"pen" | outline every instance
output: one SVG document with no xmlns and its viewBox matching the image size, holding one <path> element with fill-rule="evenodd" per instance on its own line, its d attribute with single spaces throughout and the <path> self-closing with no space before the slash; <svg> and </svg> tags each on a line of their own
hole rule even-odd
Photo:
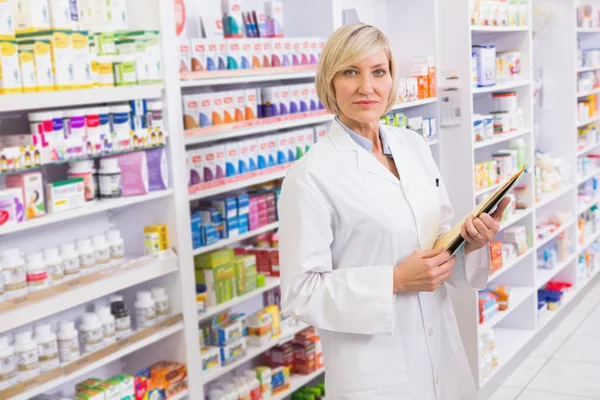
<svg viewBox="0 0 600 400">
<path fill-rule="evenodd" d="M 439 178 L 436 178 L 435 183 L 437 188 L 438 186 L 439 188 Z"/>
</svg>

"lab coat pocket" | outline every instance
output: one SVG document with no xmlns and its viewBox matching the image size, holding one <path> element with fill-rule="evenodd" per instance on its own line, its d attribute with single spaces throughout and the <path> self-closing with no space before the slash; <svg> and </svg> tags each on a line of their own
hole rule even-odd
<svg viewBox="0 0 600 400">
<path fill-rule="evenodd" d="M 415 201 L 414 211 L 417 218 L 417 225 L 419 229 L 419 239 L 423 249 L 431 249 L 437 237 L 440 223 L 440 211 L 441 197 L 440 188 L 428 184 L 420 187 L 418 192 L 419 194 Z"/>
</svg>

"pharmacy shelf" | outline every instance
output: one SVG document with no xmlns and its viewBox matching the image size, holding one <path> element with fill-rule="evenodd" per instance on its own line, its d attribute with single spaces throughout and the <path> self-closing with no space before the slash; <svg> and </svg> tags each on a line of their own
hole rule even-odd
<svg viewBox="0 0 600 400">
<path fill-rule="evenodd" d="M 593 71 L 598 70 L 600 69 L 600 65 L 596 66 L 586 66 L 577 68 L 577 73 L 585 72 L 589 72 Z"/>
<path fill-rule="evenodd" d="M 571 219 L 561 224 L 552 234 L 542 239 L 538 239 L 537 236 L 537 231 L 535 234 L 535 249 L 539 249 L 547 244 L 554 239 L 561 233 L 571 226 L 575 221 L 575 219 Z"/>
<path fill-rule="evenodd" d="M 502 186 L 503 183 L 500 183 L 493 185 L 483 189 L 481 189 L 475 192 L 475 196 L 476 198 L 487 193 L 495 191 L 497 189 Z"/>
<path fill-rule="evenodd" d="M 236 297 L 229 301 L 219 305 L 205 308 L 207 310 L 198 313 L 198 321 L 203 322 L 226 311 L 230 308 L 245 302 L 250 299 L 254 298 L 261 295 L 265 292 L 274 289 L 280 285 L 280 277 L 266 277 L 266 282 L 264 286 L 256 289 L 242 296 Z"/>
<path fill-rule="evenodd" d="M 507 26 L 489 26 L 471 25 L 471 32 L 494 32 L 498 33 L 511 32 L 528 32 L 530 27 L 520 26 L 509 27 Z"/>
<path fill-rule="evenodd" d="M 600 33 L 600 28 L 576 28 L 576 32 L 579 33 Z"/>
<path fill-rule="evenodd" d="M 196 87 L 250 83 L 300 79 L 315 78 L 316 72 L 316 66 L 285 67 L 263 68 L 244 70 L 211 71 L 189 72 L 181 74 L 181 87 Z"/>
<path fill-rule="evenodd" d="M 152 85 L 124 86 L 120 87 L 83 89 L 79 90 L 59 91 L 12 94 L 0 95 L 0 112 L 8 112 L 28 110 L 56 108 L 73 106 L 77 107 L 85 105 L 122 102 L 131 100 L 146 99 L 157 99 L 162 97 L 163 84 L 154 84 Z"/>
<path fill-rule="evenodd" d="M 209 246 L 205 246 L 194 250 L 192 255 L 198 255 L 203 254 L 222 248 L 226 247 L 244 240 L 253 238 L 265 233 L 278 229 L 279 225 L 279 222 L 275 222 L 241 235 L 227 239 L 221 240 L 214 244 Z"/>
<path fill-rule="evenodd" d="M 425 142 L 430 146 L 434 146 L 439 144 L 440 142 L 440 140 L 436 138 L 437 139 L 430 140 Z"/>
<path fill-rule="evenodd" d="M 510 286 L 511 294 L 510 292 L 509 308 L 503 311 L 497 311 L 496 314 L 487 321 L 485 321 L 479 325 L 480 332 L 486 331 L 490 329 L 499 323 L 508 316 L 523 303 L 527 299 L 533 295 L 536 289 L 530 287 Z"/>
<path fill-rule="evenodd" d="M 539 209 L 547 205 L 561 197 L 573 189 L 575 185 L 562 183 L 561 188 L 553 192 L 546 193 L 542 195 L 540 200 L 536 204 L 536 208 Z"/>
<path fill-rule="evenodd" d="M 599 232 L 593 233 L 589 238 L 585 240 L 583 244 L 577 246 L 577 253 L 581 253 L 589 247 L 597 240 L 600 238 L 600 230 Z"/>
<path fill-rule="evenodd" d="M 134 259 L 122 265 L 111 267 L 101 271 L 74 279 L 42 290 L 17 299 L 8 300 L 0 304 L 0 332 L 4 332 L 88 302 L 119 291 L 178 271 L 178 257 L 170 250 L 153 256 L 146 256 Z"/>
<path fill-rule="evenodd" d="M 517 265 L 523 260 L 529 256 L 533 252 L 533 248 L 530 248 L 521 255 L 510 260 L 509 259 L 505 266 L 503 259 L 503 263 L 502 267 L 489 276 L 488 282 L 490 282 L 497 278 L 511 269 Z"/>
<path fill-rule="evenodd" d="M 578 149 L 577 156 L 579 157 L 591 151 L 596 149 L 596 148 L 600 147 L 600 142 L 596 143 L 594 143 L 587 146 L 579 150 Z"/>
<path fill-rule="evenodd" d="M 22 392 L 15 396 L 9 397 L 13 400 L 27 400 L 33 397 L 51 390 L 57 387 L 72 381 L 80 377 L 85 376 L 97 369 L 114 361 L 119 360 L 128 355 L 183 330 L 184 325 L 182 320 L 172 325 L 159 329 L 155 333 L 136 341 L 130 343 L 127 338 L 113 345 L 120 350 L 111 352 L 106 356 L 92 362 L 86 362 L 86 356 L 64 367 L 63 370 L 70 372 L 62 374 L 59 378 L 37 385 L 30 389 Z M 101 349 L 99 353 L 104 351 L 106 349 Z"/>
<path fill-rule="evenodd" d="M 403 110 L 406 109 L 421 106 L 435 103 L 438 101 L 437 97 L 430 97 L 432 98 L 427 98 L 414 101 L 398 103 L 395 103 L 390 110 L 390 112 Z"/>
<path fill-rule="evenodd" d="M 590 179 L 594 178 L 599 172 L 600 174 L 600 168 L 595 168 L 595 169 L 583 176 L 579 176 L 578 174 L 577 179 L 578 185 L 580 185 L 584 183 Z"/>
<path fill-rule="evenodd" d="M 581 121 L 580 120 L 577 124 L 577 128 L 582 127 L 586 125 L 600 121 L 600 115 L 594 117 Z"/>
<path fill-rule="evenodd" d="M 588 96 L 600 93 L 600 88 L 598 88 L 590 91 L 586 91 L 578 92 L 577 94 L 577 98 L 585 97 Z"/>
<path fill-rule="evenodd" d="M 520 129 L 515 132 L 500 134 L 495 134 L 492 139 L 490 139 L 474 143 L 474 149 L 478 149 L 483 148 L 514 139 L 525 135 L 531 132 L 529 129 Z"/>
<path fill-rule="evenodd" d="M 591 200 L 590 201 L 579 204 L 577 215 L 579 215 L 585 212 L 595 205 L 600 201 L 600 196 L 597 196 Z"/>
<path fill-rule="evenodd" d="M 219 367 L 215 370 L 211 371 L 200 377 L 201 381 L 205 384 L 211 382 L 228 373 L 233 371 L 238 367 L 259 356 L 265 352 L 276 346 L 278 346 L 291 340 L 294 338 L 295 334 L 310 326 L 303 323 L 297 323 L 299 324 L 288 332 L 284 332 L 277 338 L 261 346 L 248 346 L 245 355 L 239 357 L 239 358 L 225 366 Z"/>
<path fill-rule="evenodd" d="M 184 131 L 186 146 L 231 138 L 238 138 L 256 134 L 276 131 L 293 128 L 324 123 L 329 122 L 333 120 L 333 116 L 323 111 L 314 111 L 312 112 L 295 114 L 284 116 L 258 119 L 234 123 L 203 128 L 190 129 Z"/>
<path fill-rule="evenodd" d="M 173 194 L 172 188 L 162 191 L 152 192 L 146 195 L 118 198 L 120 199 L 107 199 L 90 202 L 79 208 L 62 212 L 48 214 L 42 217 L 26 221 L 22 223 L 10 225 L 6 225 L 0 228 L 0 236 L 24 231 L 44 226 L 104 212 L 112 210 L 168 197 Z"/>
<path fill-rule="evenodd" d="M 531 214 L 532 214 L 533 210 L 532 208 L 527 208 L 529 209 L 521 210 L 515 210 L 514 214 L 507 220 L 500 223 L 500 231 L 503 230 L 519 221 Z"/>
<path fill-rule="evenodd" d="M 284 392 L 271 396 L 271 400 L 282 400 L 292 395 L 296 391 L 302 388 L 316 379 L 320 377 L 324 374 L 325 370 L 321 369 L 307 375 L 293 374 L 290 377 L 290 388 Z"/>
<path fill-rule="evenodd" d="M 522 81 L 517 81 L 486 87 L 482 87 L 472 88 L 472 92 L 475 96 L 475 94 L 481 94 L 498 92 L 515 89 L 531 85 L 531 81 L 527 80 L 520 80 Z"/>
<path fill-rule="evenodd" d="M 192 201 L 206 198 L 264 183 L 284 178 L 287 170 L 294 164 L 290 163 L 231 177 L 208 182 L 189 187 L 189 200 Z"/>
<path fill-rule="evenodd" d="M 559 263 L 558 265 L 551 269 L 547 269 L 537 268 L 535 273 L 536 277 L 535 280 L 537 289 L 541 288 L 544 285 L 549 281 L 555 276 L 561 272 L 576 258 L 577 254 L 573 253 L 564 261 Z"/>
</svg>

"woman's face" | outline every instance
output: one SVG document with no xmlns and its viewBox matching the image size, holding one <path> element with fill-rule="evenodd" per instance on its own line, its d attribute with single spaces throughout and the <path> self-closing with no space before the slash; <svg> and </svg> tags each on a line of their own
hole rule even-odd
<svg viewBox="0 0 600 400">
<path fill-rule="evenodd" d="M 333 79 L 333 83 L 336 95 L 336 100 L 340 112 L 347 117 L 358 122 L 367 123 L 378 121 L 385 111 L 393 82 L 389 67 L 389 61 L 385 50 L 380 50 L 359 63 L 339 72 Z"/>
</svg>

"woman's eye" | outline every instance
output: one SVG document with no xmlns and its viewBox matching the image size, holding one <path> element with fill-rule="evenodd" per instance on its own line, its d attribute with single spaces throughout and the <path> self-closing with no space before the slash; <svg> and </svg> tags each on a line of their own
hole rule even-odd
<svg viewBox="0 0 600 400">
<path fill-rule="evenodd" d="M 346 70 L 345 72 L 344 70 L 344 75 L 347 76 L 352 76 L 356 75 L 356 71 L 352 70 Z"/>
<path fill-rule="evenodd" d="M 386 73 L 386 71 L 382 69 L 377 69 L 379 70 L 375 70 L 374 72 L 376 76 L 384 76 Z"/>
</svg>

